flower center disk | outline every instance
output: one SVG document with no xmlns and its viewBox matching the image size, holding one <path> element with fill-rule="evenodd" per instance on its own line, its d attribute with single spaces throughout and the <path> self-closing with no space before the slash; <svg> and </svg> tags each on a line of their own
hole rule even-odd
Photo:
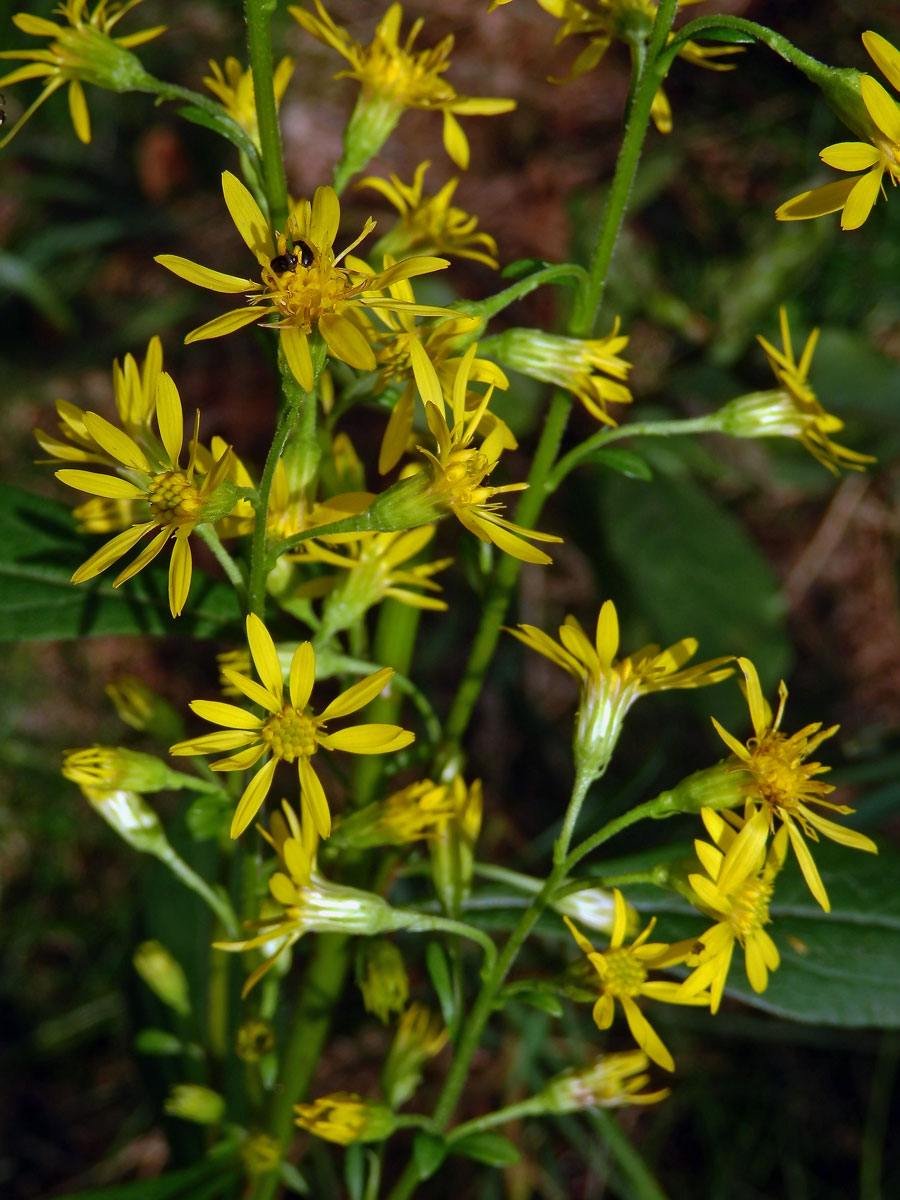
<svg viewBox="0 0 900 1200">
<path fill-rule="evenodd" d="M 293 762 L 300 756 L 310 757 L 316 752 L 316 724 L 313 718 L 287 704 L 280 714 L 273 715 L 266 721 L 261 730 L 261 737 L 277 757 L 287 762 Z"/>
</svg>

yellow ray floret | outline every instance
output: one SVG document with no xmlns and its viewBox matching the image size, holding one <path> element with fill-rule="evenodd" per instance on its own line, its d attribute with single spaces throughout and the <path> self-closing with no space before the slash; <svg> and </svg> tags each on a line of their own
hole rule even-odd
<svg viewBox="0 0 900 1200">
<path fill-rule="evenodd" d="M 412 743 L 414 734 L 392 724 L 364 724 L 329 733 L 327 723 L 363 708 L 388 685 L 394 669 L 385 667 L 348 688 L 316 715 L 308 706 L 315 678 L 315 657 L 311 642 L 299 644 L 291 661 L 288 697 L 284 696 L 284 683 L 275 644 L 261 619 L 253 614 L 247 616 L 246 629 L 250 653 L 261 683 L 226 667 L 222 672 L 236 691 L 265 710 L 261 716 L 224 702 L 198 700 L 191 703 L 192 710 L 203 719 L 224 727 L 224 731 L 181 742 L 171 748 L 172 755 L 201 755 L 223 751 L 235 753 L 211 763 L 211 769 L 223 771 L 246 770 L 264 760 L 239 800 L 231 828 L 232 839 L 238 837 L 250 824 L 268 794 L 278 762 L 296 763 L 304 814 L 321 837 L 327 837 L 331 829 L 331 817 L 325 793 L 311 761 L 319 748 L 362 754 L 387 753 Z"/>
</svg>

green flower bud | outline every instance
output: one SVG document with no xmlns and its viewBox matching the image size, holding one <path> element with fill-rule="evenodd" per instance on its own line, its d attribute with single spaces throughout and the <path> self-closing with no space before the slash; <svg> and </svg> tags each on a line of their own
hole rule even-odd
<svg viewBox="0 0 900 1200">
<path fill-rule="evenodd" d="M 255 1176 L 265 1174 L 276 1169 L 281 1164 L 281 1150 L 278 1140 L 263 1132 L 249 1133 L 242 1143 L 240 1150 L 241 1157 L 246 1173 L 251 1176 Z"/>
<path fill-rule="evenodd" d="M 245 1062 L 257 1062 L 275 1048 L 275 1035 L 274 1030 L 270 1022 L 261 1018 L 250 1018 L 239 1027 L 236 1034 L 235 1051 L 238 1057 Z"/>
<path fill-rule="evenodd" d="M 336 1092 L 319 1098 L 308 1104 L 298 1104 L 294 1106 L 296 1125 L 323 1139 L 344 1145 L 359 1142 L 383 1141 L 396 1129 L 396 1118 L 390 1109 L 383 1104 L 352 1093 Z"/>
<path fill-rule="evenodd" d="M 415 1003 L 409 1008 L 399 1021 L 396 1034 L 383 1070 L 381 1084 L 391 1108 L 399 1108 L 414 1094 L 420 1083 L 425 1062 L 439 1053 L 448 1040 L 448 1033 L 439 1017 L 425 1006 Z"/>
<path fill-rule="evenodd" d="M 140 680 L 133 676 L 126 675 L 111 681 L 106 687 L 105 691 L 112 702 L 120 719 L 126 724 L 140 731 L 146 732 L 163 743 L 169 744 L 185 736 L 182 718 L 171 705 Z"/>
<path fill-rule="evenodd" d="M 678 813 L 699 813 L 702 808 L 717 810 L 743 807 L 752 778 L 748 772 L 721 762 L 714 766 L 700 770 L 685 778 L 671 790 L 660 793 L 655 802 L 654 810 L 651 815 L 656 819 L 665 818 Z"/>
<path fill-rule="evenodd" d="M 203 1125 L 211 1125 L 220 1122 L 225 1110 L 225 1100 L 219 1093 L 201 1085 L 182 1083 L 173 1086 L 164 1104 L 164 1110 L 168 1115 L 191 1121 Z"/>
<path fill-rule="evenodd" d="M 401 1013 L 406 1005 L 409 993 L 408 978 L 402 956 L 394 943 L 384 938 L 376 938 L 361 944 L 356 962 L 356 976 L 366 1010 L 375 1015 L 386 1025 L 391 1012 Z"/>
<path fill-rule="evenodd" d="M 170 787 L 181 787 L 183 780 L 162 761 L 154 756 L 121 748 L 96 745 L 92 747 L 65 751 L 62 772 L 63 776 L 82 787 L 109 791 L 124 790 L 142 793 L 154 793 Z"/>
<path fill-rule="evenodd" d="M 662 1089 L 656 1092 L 637 1094 L 650 1077 L 645 1073 L 649 1060 L 640 1049 L 598 1056 L 589 1066 L 566 1070 L 550 1080 L 536 1097 L 545 1112 L 561 1114 L 588 1108 L 606 1107 L 619 1107 L 631 1104 L 648 1104 L 657 1102 L 669 1096 L 669 1089 Z"/>
<path fill-rule="evenodd" d="M 187 1016 L 191 1008 L 188 985 L 183 968 L 167 949 L 159 941 L 149 940 L 140 944 L 135 950 L 132 961 L 136 971 L 161 1001 L 173 1009 L 182 1016 Z"/>
</svg>

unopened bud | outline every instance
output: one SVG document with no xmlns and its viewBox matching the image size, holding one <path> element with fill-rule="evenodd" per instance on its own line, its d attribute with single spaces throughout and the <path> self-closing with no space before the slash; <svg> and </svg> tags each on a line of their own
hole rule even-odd
<svg viewBox="0 0 900 1200">
<path fill-rule="evenodd" d="M 407 1002 L 409 991 L 407 972 L 400 952 L 394 943 L 384 938 L 376 938 L 361 944 L 357 961 L 357 980 L 366 1010 L 379 1018 L 383 1023 L 387 1023 L 390 1014 L 402 1012 Z"/>
<path fill-rule="evenodd" d="M 188 985 L 183 968 L 167 949 L 159 941 L 149 940 L 140 944 L 135 950 L 132 961 L 136 971 L 161 1001 L 183 1016 L 187 1016 L 191 1008 Z"/>
<path fill-rule="evenodd" d="M 381 1141 L 390 1136 L 396 1126 L 396 1119 L 392 1111 L 385 1105 L 352 1093 L 339 1092 L 318 1098 L 310 1104 L 298 1104 L 294 1106 L 295 1124 L 323 1139 L 345 1145 L 355 1142 Z"/>
<path fill-rule="evenodd" d="M 648 1081 L 650 1076 L 645 1073 L 649 1063 L 647 1056 L 639 1050 L 601 1055 L 586 1067 L 567 1070 L 550 1080 L 536 1097 L 543 1103 L 544 1111 L 559 1114 L 590 1108 L 620 1107 L 625 1105 L 657 1103 L 669 1095 L 668 1089 L 638 1095 L 639 1091 Z"/>
<path fill-rule="evenodd" d="M 168 1115 L 191 1121 L 203 1125 L 211 1125 L 220 1122 L 225 1110 L 225 1100 L 219 1093 L 201 1085 L 182 1083 L 173 1086 L 164 1104 L 164 1110 Z"/>
</svg>

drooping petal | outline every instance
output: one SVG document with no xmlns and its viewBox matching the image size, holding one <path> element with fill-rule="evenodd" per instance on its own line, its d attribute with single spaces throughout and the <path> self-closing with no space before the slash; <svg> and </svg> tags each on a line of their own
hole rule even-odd
<svg viewBox="0 0 900 1200">
<path fill-rule="evenodd" d="M 326 796 L 320 781 L 307 756 L 300 756 L 297 761 L 299 781 L 303 798 L 313 825 L 321 838 L 327 838 L 331 831 L 331 818 Z"/>
<path fill-rule="evenodd" d="M 376 369 L 377 363 L 373 349 L 358 326 L 352 321 L 338 313 L 327 313 L 319 318 L 318 329 L 333 355 L 349 365 L 359 370 L 372 371 Z"/>
<path fill-rule="evenodd" d="M 89 114 L 83 88 L 79 80 L 75 79 L 70 81 L 68 95 L 70 114 L 75 132 L 82 144 L 89 144 L 91 140 L 90 123 Z"/>
<path fill-rule="evenodd" d="M 172 616 L 176 617 L 181 615 L 188 598 L 192 574 L 192 557 L 187 533 L 178 533 L 175 537 L 170 563 L 168 579 L 168 595 Z"/>
<path fill-rule="evenodd" d="M 469 145 L 465 134 L 460 124 L 449 110 L 445 109 L 443 115 L 443 143 L 449 157 L 459 168 L 464 170 L 468 168 L 469 160 Z"/>
<path fill-rule="evenodd" d="M 644 1016 L 636 1003 L 632 998 L 625 996 L 620 999 L 631 1032 L 637 1044 L 647 1055 L 650 1059 L 668 1071 L 674 1071 L 675 1065 L 670 1053 Z"/>
<path fill-rule="evenodd" d="M 162 550 L 172 533 L 171 527 L 164 527 L 160 531 L 132 562 L 128 567 L 121 571 L 114 581 L 114 587 L 118 587 L 125 582 L 132 578 L 151 562 Z"/>
<path fill-rule="evenodd" d="M 801 833 L 792 820 L 786 819 L 790 840 L 806 883 L 814 897 L 825 912 L 830 912 L 830 903 L 819 873 L 812 856 Z"/>
<path fill-rule="evenodd" d="M 279 332 L 281 347 L 292 373 L 304 391 L 311 392 L 314 386 L 315 379 L 311 356 L 309 351 L 307 335 L 303 333 L 294 326 L 288 325 L 280 328 Z"/>
<path fill-rule="evenodd" d="M 881 167 L 877 167 L 858 179 L 850 193 L 844 206 L 841 221 L 842 229 L 849 230 L 859 228 L 868 217 L 880 193 L 883 173 Z"/>
<path fill-rule="evenodd" d="M 278 760 L 273 757 L 258 771 L 246 788 L 239 802 L 231 826 L 230 835 L 234 840 L 248 827 L 268 794 Z"/>
<path fill-rule="evenodd" d="M 71 577 L 72 583 L 80 583 L 95 577 L 121 558 L 126 553 L 150 530 L 156 527 L 156 521 L 138 525 L 122 532 L 108 542 L 75 571 Z"/>
<path fill-rule="evenodd" d="M 818 188 L 803 192 L 785 202 L 776 209 L 775 215 L 778 220 L 800 220 L 813 218 L 832 213 L 843 209 L 849 194 L 855 185 L 856 179 L 841 179 Z"/>
</svg>

